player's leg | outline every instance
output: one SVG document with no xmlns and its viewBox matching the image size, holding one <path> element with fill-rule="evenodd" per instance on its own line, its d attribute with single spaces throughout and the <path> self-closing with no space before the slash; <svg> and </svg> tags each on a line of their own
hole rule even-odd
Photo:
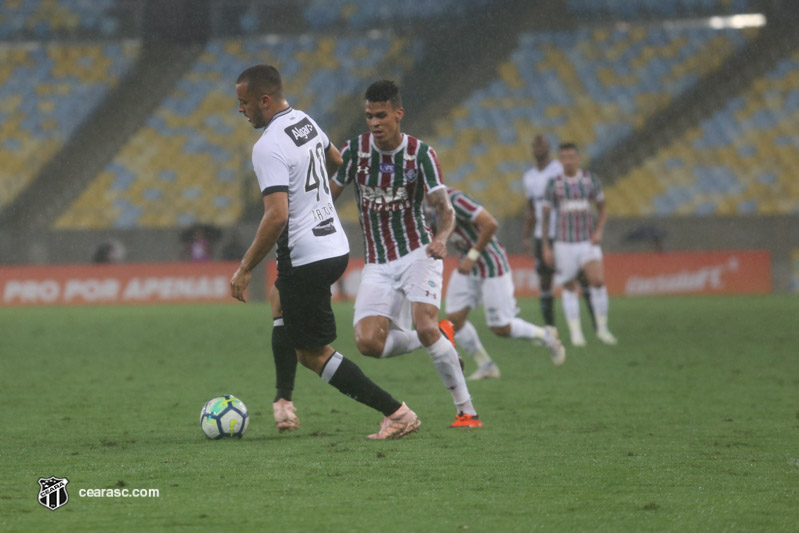
<svg viewBox="0 0 799 533">
<path fill-rule="evenodd" d="M 577 296 L 575 279 L 581 267 L 579 249 L 581 243 L 569 243 L 556 241 L 554 245 L 555 264 L 558 265 L 555 283 L 559 283 L 562 287 L 562 295 L 564 313 L 573 346 L 585 346 L 586 342 L 582 332 L 578 296 Z"/>
<path fill-rule="evenodd" d="M 590 290 L 595 311 L 596 319 L 596 330 L 598 339 L 607 344 L 613 345 L 617 344 L 617 340 L 608 329 L 608 321 L 609 301 L 606 287 L 604 283 L 604 272 L 601 251 L 597 245 L 592 248 L 592 257 L 596 257 L 585 264 L 583 268 L 590 285 Z"/>
<path fill-rule="evenodd" d="M 542 245 L 540 239 L 536 239 L 535 246 L 536 269 L 539 279 L 539 286 L 540 292 L 539 301 L 545 325 L 551 326 L 555 327 L 554 310 L 553 276 L 555 272 L 554 268 L 547 266 L 543 260 Z"/>
<path fill-rule="evenodd" d="M 369 437 L 379 439 L 400 437 L 417 429 L 421 423 L 415 413 L 369 379 L 357 365 L 335 350 L 330 344 L 336 337 L 336 324 L 330 301 L 330 287 L 344 272 L 347 262 L 347 255 L 339 258 L 325 260 L 295 268 L 292 274 L 278 279 L 278 286 L 284 296 L 282 301 L 286 328 L 290 341 L 297 351 L 300 363 L 312 370 L 345 395 L 379 411 L 385 416 L 379 432 Z"/>
<path fill-rule="evenodd" d="M 487 378 L 500 378 L 499 370 L 486 351 L 473 324 L 467 320 L 470 310 L 478 304 L 482 285 L 481 279 L 454 271 L 449 279 L 445 301 L 445 309 L 446 317 L 453 325 L 455 341 L 466 354 L 473 357 L 478 366 L 477 370 L 467 379 L 472 380 Z"/>
<path fill-rule="evenodd" d="M 595 331 L 597 328 L 597 323 L 591 297 L 592 293 L 590 284 L 584 270 L 580 270 L 577 280 L 580 286 L 580 290 L 584 300 Z"/>
<path fill-rule="evenodd" d="M 421 347 L 417 333 L 411 330 L 410 309 L 403 293 L 393 287 L 393 281 L 386 271 L 386 265 L 365 265 L 354 308 L 354 330 L 356 345 L 360 353 L 369 357 L 385 358 L 408 353 Z"/>
<path fill-rule="evenodd" d="M 281 432 L 293 430 L 299 428 L 299 421 L 296 415 L 296 409 L 292 401 L 292 396 L 295 380 L 298 357 L 288 338 L 285 328 L 279 290 L 274 286 L 270 291 L 269 298 L 272 311 L 273 325 L 271 342 L 276 376 L 276 396 L 273 402 L 273 413 L 277 429 Z"/>
<path fill-rule="evenodd" d="M 545 345 L 550 353 L 554 364 L 562 365 L 565 360 L 565 350 L 558 337 L 557 330 L 552 326 L 540 327 L 517 317 L 519 310 L 516 302 L 511 271 L 501 276 L 485 279 L 483 285 L 483 299 L 487 325 L 497 336 L 536 341 Z"/>
<path fill-rule="evenodd" d="M 440 331 L 438 325 L 438 307 L 430 303 L 412 301 L 411 306 L 413 319 L 421 341 L 427 350 L 439 375 L 447 388 L 450 392 L 457 409 L 457 418 L 451 427 L 478 427 L 482 426 L 471 399 L 456 349 Z"/>
</svg>

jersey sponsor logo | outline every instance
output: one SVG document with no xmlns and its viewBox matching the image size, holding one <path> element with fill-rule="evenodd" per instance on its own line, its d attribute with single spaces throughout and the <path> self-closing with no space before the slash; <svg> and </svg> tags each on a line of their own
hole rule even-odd
<svg viewBox="0 0 799 533">
<path fill-rule="evenodd" d="M 379 171 L 382 173 L 393 174 L 395 173 L 395 168 L 394 164 L 390 163 L 380 163 L 379 167 Z"/>
<path fill-rule="evenodd" d="M 578 212 L 587 211 L 591 208 L 588 199 L 566 199 L 568 200 L 563 200 L 559 207 L 562 212 Z"/>
<path fill-rule="evenodd" d="M 362 204 L 370 210 L 383 211 L 394 211 L 411 208 L 411 204 L 405 187 L 389 188 L 384 188 L 364 185 L 360 185 Z"/>
<path fill-rule="evenodd" d="M 312 229 L 312 234 L 318 237 L 334 234 L 337 231 L 334 222 L 334 218 L 330 218 L 320 223 Z"/>
<path fill-rule="evenodd" d="M 310 121 L 308 116 L 301 121 L 284 129 L 285 133 L 292 139 L 296 146 L 301 146 L 317 136 L 316 128 L 314 126 Z"/>
</svg>

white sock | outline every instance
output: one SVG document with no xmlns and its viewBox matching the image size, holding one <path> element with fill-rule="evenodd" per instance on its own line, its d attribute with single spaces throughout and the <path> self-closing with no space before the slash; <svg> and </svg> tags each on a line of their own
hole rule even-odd
<svg viewBox="0 0 799 533">
<path fill-rule="evenodd" d="M 485 350 L 481 342 L 478 334 L 472 323 L 467 320 L 461 329 L 455 333 L 455 340 L 463 349 L 465 353 L 473 357 L 478 365 L 489 363 L 492 360 Z"/>
<path fill-rule="evenodd" d="M 545 330 L 542 328 L 518 318 L 513 318 L 510 324 L 510 334 L 511 338 L 536 339 L 543 339 L 545 335 Z"/>
<path fill-rule="evenodd" d="M 591 301 L 594 311 L 597 324 L 597 329 L 600 331 L 607 329 L 607 322 L 609 306 L 609 301 L 606 287 L 604 285 L 598 288 L 590 287 Z"/>
<path fill-rule="evenodd" d="M 563 307 L 568 326 L 573 336 L 576 331 L 581 332 L 580 314 L 579 305 L 579 299 L 576 291 L 571 291 L 564 288 L 562 292 Z"/>
<path fill-rule="evenodd" d="M 388 358 L 408 353 L 422 347 L 421 342 L 416 331 L 403 330 L 397 329 L 390 329 L 386 338 L 383 352 L 380 358 Z"/>
<path fill-rule="evenodd" d="M 432 361 L 442 380 L 452 395 L 453 400 L 459 411 L 472 415 L 477 414 L 471 402 L 469 393 L 464 376 L 459 363 L 458 355 L 455 349 L 443 334 L 438 340 L 430 346 L 426 348 L 431 357 Z"/>
</svg>

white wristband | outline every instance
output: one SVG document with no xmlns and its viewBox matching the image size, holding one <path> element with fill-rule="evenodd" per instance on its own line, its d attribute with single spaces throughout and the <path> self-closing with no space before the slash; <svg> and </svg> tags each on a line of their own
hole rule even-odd
<svg viewBox="0 0 799 533">
<path fill-rule="evenodd" d="M 473 261 L 477 261 L 480 257 L 481 253 L 477 250 L 475 248 L 471 248 L 466 254 L 467 258 Z"/>
</svg>

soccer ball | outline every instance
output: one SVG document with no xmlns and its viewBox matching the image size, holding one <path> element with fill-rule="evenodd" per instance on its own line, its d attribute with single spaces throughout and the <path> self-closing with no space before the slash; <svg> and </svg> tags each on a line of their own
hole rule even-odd
<svg viewBox="0 0 799 533">
<path fill-rule="evenodd" d="M 244 403 L 233 395 L 223 395 L 212 398 L 204 405 L 201 412 L 201 427 L 206 436 L 210 439 L 216 439 L 228 437 L 241 438 L 249 426 L 249 417 L 247 408 Z"/>
</svg>

